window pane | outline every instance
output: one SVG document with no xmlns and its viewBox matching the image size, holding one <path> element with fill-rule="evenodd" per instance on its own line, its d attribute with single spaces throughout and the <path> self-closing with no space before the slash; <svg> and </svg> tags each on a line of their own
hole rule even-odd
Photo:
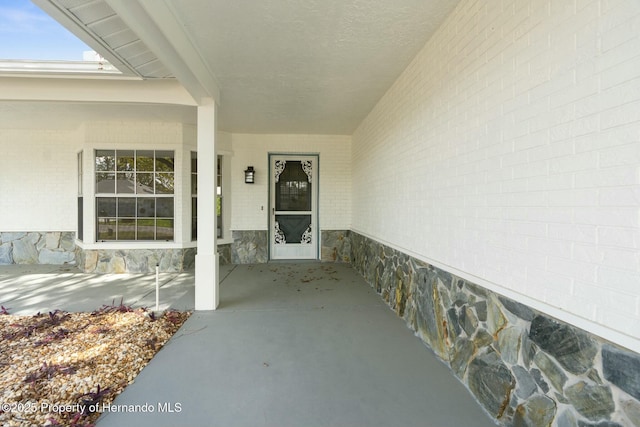
<svg viewBox="0 0 640 427">
<path fill-rule="evenodd" d="M 157 204 L 156 205 L 156 215 L 159 219 L 160 217 L 167 218 L 172 218 L 174 215 L 174 200 L 171 196 L 171 198 L 160 198 L 156 199 Z"/>
<path fill-rule="evenodd" d="M 77 204 L 77 214 L 78 226 L 77 237 L 81 242 L 83 239 L 83 216 L 84 210 L 83 201 L 83 197 L 78 197 Z"/>
<path fill-rule="evenodd" d="M 148 219 L 137 219 L 137 240 L 154 240 L 155 222 L 156 221 L 152 218 Z"/>
<path fill-rule="evenodd" d="M 193 195 L 197 195 L 197 174 L 192 174 L 191 177 L 191 194 Z"/>
<path fill-rule="evenodd" d="M 174 190 L 174 173 L 156 173 L 156 178 L 155 182 L 156 194 L 173 194 Z"/>
<path fill-rule="evenodd" d="M 116 240 L 116 234 L 115 230 L 116 220 L 113 218 L 98 218 L 97 233 L 97 240 Z"/>
<path fill-rule="evenodd" d="M 136 219 L 125 219 L 119 218 L 117 221 L 118 240 L 135 240 L 136 236 L 135 235 L 135 231 Z"/>
<path fill-rule="evenodd" d="M 108 173 L 100 172 L 96 174 L 96 194 L 103 193 L 115 193 L 115 173 Z"/>
<path fill-rule="evenodd" d="M 174 228 L 174 223 L 173 219 L 157 219 L 156 224 L 156 240 L 173 240 Z"/>
<path fill-rule="evenodd" d="M 83 161 L 83 153 L 81 150 L 77 155 L 77 165 L 78 181 L 77 179 L 78 187 L 78 196 L 82 196 L 83 194 Z"/>
<path fill-rule="evenodd" d="M 174 155 L 173 151 L 155 151 L 156 159 L 156 171 L 161 172 L 174 172 Z"/>
<path fill-rule="evenodd" d="M 115 171 L 115 150 L 96 150 L 96 156 L 95 160 L 96 164 L 96 171 Z"/>
<path fill-rule="evenodd" d="M 136 173 L 136 194 L 154 194 L 154 190 L 153 173 Z"/>
<path fill-rule="evenodd" d="M 301 243 L 302 241 L 303 235 L 310 226 L 311 222 L 311 215 L 276 215 L 276 222 L 278 223 L 280 230 L 284 233 L 287 243 Z"/>
<path fill-rule="evenodd" d="M 122 218 L 123 217 L 135 218 L 136 214 L 136 199 L 134 198 L 122 197 L 124 198 L 118 198 L 118 217 Z"/>
<path fill-rule="evenodd" d="M 116 192 L 122 194 L 133 194 L 135 190 L 135 174 L 132 172 L 120 172 L 116 174 L 117 179 L 116 184 Z"/>
<path fill-rule="evenodd" d="M 302 162 L 298 161 L 287 161 L 285 168 L 280 175 L 276 188 L 276 210 L 281 211 L 311 211 L 311 184 L 308 180 L 308 176 L 302 167 Z"/>
<path fill-rule="evenodd" d="M 103 197 L 95 199 L 97 200 L 97 217 L 116 217 L 116 199 L 113 197 L 108 197 L 102 198 Z"/>
<path fill-rule="evenodd" d="M 134 156 L 134 150 L 117 150 L 117 171 L 135 171 Z"/>
<path fill-rule="evenodd" d="M 154 152 L 150 150 L 140 150 L 135 153 L 137 154 L 136 161 L 136 171 L 148 171 L 152 172 L 154 169 Z"/>
<path fill-rule="evenodd" d="M 223 208 L 223 203 L 222 197 L 218 196 L 217 199 L 216 215 L 217 215 L 216 223 L 217 229 L 217 237 L 222 239 L 223 235 L 223 226 L 222 222 L 223 220 L 222 216 Z"/>
<path fill-rule="evenodd" d="M 175 158 L 173 150 L 95 150 L 96 170 L 95 174 L 96 186 L 96 240 L 173 240 L 175 223 L 174 214 L 174 197 L 170 196 L 175 192 Z M 79 155 L 78 178 L 81 183 L 81 160 Z M 197 167 L 196 152 L 192 156 L 194 171 Z M 155 196 L 155 194 L 166 195 L 171 197 Z M 80 199 L 78 206 L 79 210 L 82 203 Z M 81 224 L 78 228 L 81 237 Z"/>
<path fill-rule="evenodd" d="M 193 240 L 197 239 L 197 199 L 196 197 L 192 197 L 191 208 L 192 206 L 192 230 L 191 235 Z"/>
<path fill-rule="evenodd" d="M 142 217 L 153 218 L 155 215 L 155 198 L 138 198 L 137 209 L 137 216 Z"/>
<path fill-rule="evenodd" d="M 193 173 L 197 173 L 197 153 L 195 152 L 191 152 L 191 172 Z"/>
</svg>

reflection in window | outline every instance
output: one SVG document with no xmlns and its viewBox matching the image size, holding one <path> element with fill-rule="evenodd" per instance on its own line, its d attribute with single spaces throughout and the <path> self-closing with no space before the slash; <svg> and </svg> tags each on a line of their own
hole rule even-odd
<svg viewBox="0 0 640 427">
<path fill-rule="evenodd" d="M 191 219 L 191 234 L 192 240 L 197 240 L 197 173 L 198 169 L 197 152 L 191 152 L 191 194 L 192 198 L 191 209 L 192 214 Z M 217 177 L 216 200 L 217 238 L 223 238 L 223 214 L 222 179 L 222 166 L 223 156 L 217 156 Z"/>
<path fill-rule="evenodd" d="M 311 184 L 308 179 L 307 175 L 303 169 L 301 161 L 287 161 L 285 168 L 280 175 L 275 189 L 276 193 L 275 197 L 276 211 L 311 211 Z"/>
<path fill-rule="evenodd" d="M 77 237 L 81 242 L 83 239 L 83 216 L 84 212 L 83 197 L 83 153 L 81 150 L 77 155 L 77 182 L 78 186 L 77 199 Z"/>
<path fill-rule="evenodd" d="M 174 194 L 175 165 L 173 151 L 133 150 L 95 150 L 96 186 L 96 220 L 98 241 L 117 240 L 174 240 Z"/>
<path fill-rule="evenodd" d="M 191 152 L 191 218 L 191 236 L 192 240 L 197 240 L 197 152 Z"/>
</svg>

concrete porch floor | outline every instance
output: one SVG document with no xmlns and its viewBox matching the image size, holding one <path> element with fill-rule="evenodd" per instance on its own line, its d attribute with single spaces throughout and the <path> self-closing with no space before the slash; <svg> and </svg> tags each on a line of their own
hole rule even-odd
<svg viewBox="0 0 640 427">
<path fill-rule="evenodd" d="M 119 304 L 122 299 L 124 304 L 139 307 L 155 308 L 155 274 L 96 274 L 82 273 L 75 266 L 61 265 L 0 265 L 0 304 L 9 309 L 10 314 L 27 315 L 61 309 L 71 312 L 90 312 L 106 304 Z M 185 310 L 193 308 L 194 271 L 181 273 L 159 273 L 159 283 L 161 288 L 159 310 L 165 310 L 170 307 Z M 219 277 L 224 277 L 225 271 L 229 271 L 232 266 L 222 266 Z"/>
<path fill-rule="evenodd" d="M 450 371 L 405 325 L 348 264 L 275 263 L 256 265 L 221 266 L 220 308 L 212 312 L 195 312 L 136 379 L 98 420 L 97 427 L 134 425 L 145 426 L 423 426 L 431 427 L 464 426 L 484 427 L 496 425 Z M 70 271 L 59 271 L 61 284 L 57 286 L 40 277 L 30 283 L 25 279 L 29 274 L 13 276 L 24 283 L 14 283 L 3 265 L 0 269 L 0 304 L 26 312 L 39 307 L 92 310 L 124 295 L 125 303 L 152 307 L 155 303 L 155 275 L 65 277 Z M 193 272 L 163 276 L 163 305 L 183 309 L 193 307 Z M 114 412 L 128 409 L 154 408 L 153 412 Z M 147 405 L 136 408 L 127 405 Z"/>
</svg>

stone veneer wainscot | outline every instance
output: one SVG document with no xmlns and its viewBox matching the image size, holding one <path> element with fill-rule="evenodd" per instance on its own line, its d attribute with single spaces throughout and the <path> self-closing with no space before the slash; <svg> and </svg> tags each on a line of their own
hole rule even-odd
<svg viewBox="0 0 640 427">
<path fill-rule="evenodd" d="M 342 230 L 321 230 L 321 261 L 326 262 L 342 262 L 349 263 L 351 260 L 351 248 L 349 236 L 350 231 Z"/>
<path fill-rule="evenodd" d="M 264 230 L 237 230 L 232 232 L 233 242 L 230 246 L 231 259 L 231 263 L 236 264 L 247 264 L 264 263 L 268 262 L 268 255 L 269 251 L 268 242 L 268 231 Z M 351 252 L 350 242 L 348 237 L 349 231 L 345 230 L 321 230 L 321 261 L 326 262 L 350 262 Z M 222 262 L 222 253 L 219 247 Z"/>
<path fill-rule="evenodd" d="M 352 231 L 349 236 L 352 251 L 351 260 L 353 266 L 407 324 L 451 369 L 466 386 L 490 415 L 506 426 L 590 426 L 609 427 L 640 426 L 640 355 L 609 343 L 587 332 L 549 317 L 539 312 Z"/>
<path fill-rule="evenodd" d="M 78 247 L 75 243 L 75 232 L 0 232 L 0 265 L 17 264 L 76 265 L 81 271 L 89 273 L 150 273 L 155 272 L 155 267 L 158 263 L 162 272 L 181 272 L 194 266 L 196 248 L 172 249 L 85 249 Z"/>
<path fill-rule="evenodd" d="M 231 260 L 233 264 L 243 264 L 266 263 L 268 260 L 268 231 L 264 230 L 234 230 L 232 233 L 233 242 L 231 245 Z"/>
<path fill-rule="evenodd" d="M 15 264 L 50 264 L 55 265 L 72 264 L 76 264 L 75 247 L 75 232 L 67 232 L 49 231 L 47 232 L 0 232 L 0 265 Z"/>
<path fill-rule="evenodd" d="M 79 269 L 87 273 L 150 273 L 155 272 L 155 268 L 158 264 L 161 272 L 180 272 L 194 267 L 196 248 L 172 249 L 84 249 L 77 247 L 76 254 Z"/>
</svg>

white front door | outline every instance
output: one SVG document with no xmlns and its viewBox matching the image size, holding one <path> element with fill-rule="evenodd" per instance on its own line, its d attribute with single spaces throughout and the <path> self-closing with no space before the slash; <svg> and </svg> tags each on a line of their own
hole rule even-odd
<svg viewBox="0 0 640 427">
<path fill-rule="evenodd" d="M 318 178 L 318 156 L 312 155 L 270 155 L 270 207 L 271 211 L 270 220 L 270 258 L 275 260 L 280 259 L 318 259 L 317 204 Z"/>
</svg>

